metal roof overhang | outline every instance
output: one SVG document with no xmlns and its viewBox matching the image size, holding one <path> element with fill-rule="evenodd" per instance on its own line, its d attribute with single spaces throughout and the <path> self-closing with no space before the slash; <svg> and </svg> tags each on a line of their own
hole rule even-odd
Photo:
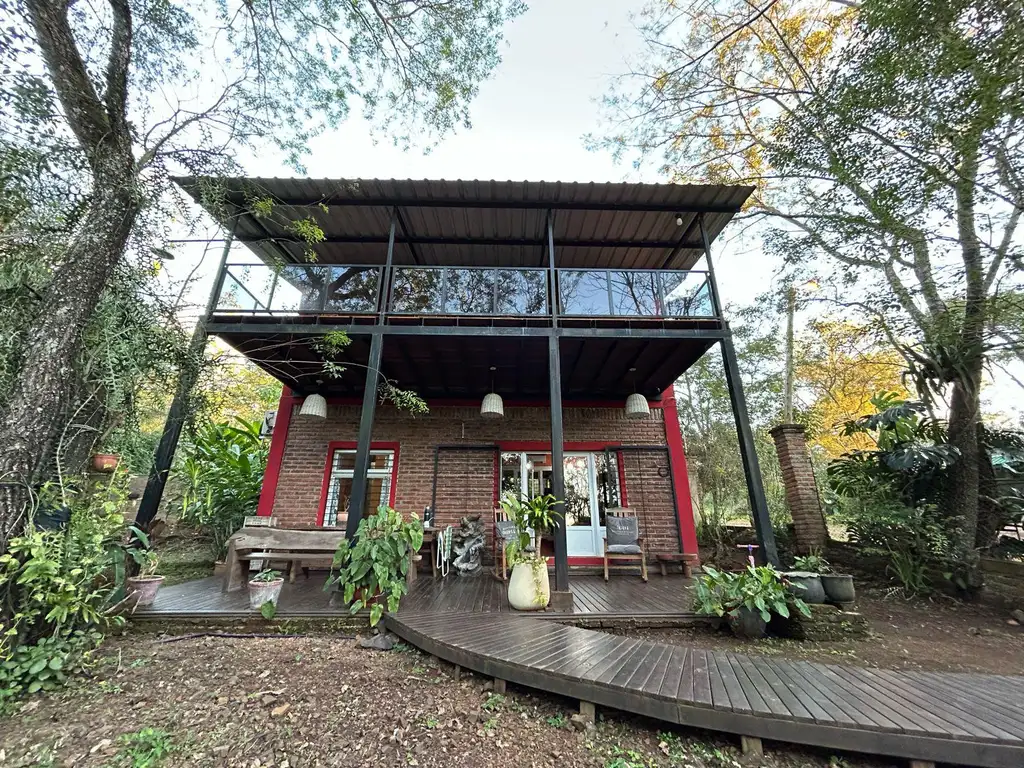
<svg viewBox="0 0 1024 768">
<path fill-rule="evenodd" d="M 547 216 L 552 213 L 556 266 L 571 268 L 650 269 L 688 269 L 704 254 L 698 218 L 702 216 L 708 241 L 714 241 L 754 189 L 747 186 L 605 183 L 520 182 L 506 181 L 246 178 L 177 177 L 175 181 L 264 262 L 306 262 L 306 249 L 312 250 L 321 264 L 384 264 L 392 212 L 396 212 L 394 264 L 421 265 L 535 267 L 548 265 Z M 289 223 L 312 216 L 324 233 L 324 241 L 310 247 L 296 236 Z M 256 216 L 250 201 L 265 198 L 275 201 L 270 216 Z"/>
</svg>

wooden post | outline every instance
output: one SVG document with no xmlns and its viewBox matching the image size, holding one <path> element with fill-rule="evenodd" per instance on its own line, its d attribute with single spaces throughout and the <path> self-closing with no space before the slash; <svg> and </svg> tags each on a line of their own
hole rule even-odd
<svg viewBox="0 0 1024 768">
<path fill-rule="evenodd" d="M 596 706 L 593 702 L 580 701 L 579 707 L 580 715 L 590 723 L 595 723 L 596 719 Z"/>
<path fill-rule="evenodd" d="M 506 680 L 498 678 L 494 678 L 494 682 L 493 687 L 494 693 L 504 695 L 506 692 Z"/>
<path fill-rule="evenodd" d="M 932 761 L 920 760 L 909 760 L 909 768 L 935 768 L 936 764 Z"/>
<path fill-rule="evenodd" d="M 741 747 L 743 754 L 761 756 L 763 755 L 763 746 L 760 738 L 741 735 Z"/>
</svg>

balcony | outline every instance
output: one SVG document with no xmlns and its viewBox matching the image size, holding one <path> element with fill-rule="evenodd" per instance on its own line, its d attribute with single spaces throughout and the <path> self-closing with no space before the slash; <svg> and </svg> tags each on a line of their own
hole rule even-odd
<svg viewBox="0 0 1024 768">
<path fill-rule="evenodd" d="M 535 268 L 447 267 L 394 266 L 390 290 L 382 296 L 383 266 L 298 264 L 273 267 L 263 263 L 232 263 L 225 266 L 214 312 L 225 319 L 250 317 L 284 321 L 342 316 L 370 321 L 382 313 L 390 321 L 475 318 L 551 322 L 551 295 L 558 295 L 558 317 L 576 321 L 705 320 L 716 318 L 708 273 L 700 270 L 636 270 L 556 269 L 556 292 L 551 291 L 549 270 Z"/>
</svg>

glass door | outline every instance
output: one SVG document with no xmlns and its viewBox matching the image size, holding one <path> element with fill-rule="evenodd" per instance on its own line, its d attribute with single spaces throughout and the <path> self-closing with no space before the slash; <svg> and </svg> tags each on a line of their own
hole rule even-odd
<svg viewBox="0 0 1024 768">
<path fill-rule="evenodd" d="M 569 454 L 564 457 L 565 512 L 567 551 L 569 556 L 592 556 L 596 554 L 600 526 L 594 470 L 594 454 Z"/>
</svg>

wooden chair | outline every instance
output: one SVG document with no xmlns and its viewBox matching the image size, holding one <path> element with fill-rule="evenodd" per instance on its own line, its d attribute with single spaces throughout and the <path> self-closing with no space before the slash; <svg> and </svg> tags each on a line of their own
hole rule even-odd
<svg viewBox="0 0 1024 768">
<path fill-rule="evenodd" d="M 605 581 L 609 581 L 609 561 L 618 561 L 639 562 L 642 581 L 648 582 L 645 544 L 639 530 L 639 521 L 634 510 L 618 507 L 606 509 L 606 534 L 603 547 L 604 577 Z"/>
<path fill-rule="evenodd" d="M 514 527 L 507 512 L 500 507 L 495 507 L 493 511 L 494 519 L 492 534 L 494 553 L 495 577 L 507 582 L 507 570 L 506 547 L 508 537 L 514 533 Z M 508 533 L 510 528 L 512 533 Z"/>
</svg>

